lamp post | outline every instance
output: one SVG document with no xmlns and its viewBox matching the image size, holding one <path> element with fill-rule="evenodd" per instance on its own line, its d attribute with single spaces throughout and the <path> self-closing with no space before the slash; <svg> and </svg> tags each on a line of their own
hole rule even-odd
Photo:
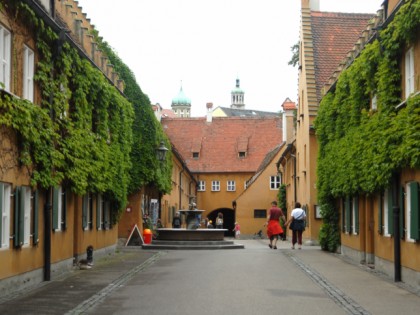
<svg viewBox="0 0 420 315">
<path fill-rule="evenodd" d="M 165 147 L 164 141 L 161 141 L 159 146 L 156 150 L 156 154 L 158 161 L 162 163 L 165 161 L 166 155 L 169 150 L 169 149 Z M 160 220 L 161 216 L 161 210 L 162 212 L 161 205 L 161 201 L 162 195 L 160 189 L 158 192 L 158 217 Z"/>
</svg>

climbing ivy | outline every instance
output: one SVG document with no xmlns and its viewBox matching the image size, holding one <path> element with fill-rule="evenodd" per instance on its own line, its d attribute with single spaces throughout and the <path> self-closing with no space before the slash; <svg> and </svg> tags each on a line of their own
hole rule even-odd
<svg viewBox="0 0 420 315">
<path fill-rule="evenodd" d="M 132 130 L 134 112 L 131 103 L 106 79 L 104 75 L 87 60 L 80 58 L 77 51 L 68 45 L 59 42 L 57 34 L 35 15 L 29 6 L 20 2 L 5 0 L 0 0 L 0 7 L 19 23 L 24 23 L 26 28 L 32 32 L 35 39 L 38 56 L 38 61 L 34 78 L 40 89 L 42 100 L 40 106 L 4 93 L 0 94 L 0 124 L 10 127 L 15 132 L 18 139 L 20 163 L 26 167 L 31 177 L 32 185 L 38 185 L 45 188 L 66 183 L 74 193 L 81 195 L 87 193 L 103 193 L 111 199 L 118 209 L 122 209 L 127 203 L 128 188 L 130 181 L 129 171 L 131 167 L 130 153 L 133 141 Z"/>
<path fill-rule="evenodd" d="M 400 9 L 390 24 L 381 32 L 375 41 L 367 45 L 358 58 L 340 75 L 335 88 L 322 99 L 315 124 L 319 147 L 317 170 L 318 177 L 317 188 L 324 221 L 319 238 L 323 250 L 335 251 L 340 243 L 339 215 L 336 202 L 337 198 L 358 194 L 371 194 L 384 189 L 389 185 L 392 173 L 405 167 L 420 168 L 420 95 L 411 96 L 404 107 L 397 110 L 396 106 L 401 102 L 401 79 L 400 68 L 401 52 L 409 45 L 413 44 L 420 31 L 420 0 L 408 0 Z M 375 94 L 377 98 L 377 110 L 370 110 L 370 100 Z"/>
<path fill-rule="evenodd" d="M 281 186 L 280 184 L 279 190 L 277 196 L 279 206 L 283 211 L 285 214 L 287 210 L 286 197 L 286 186 L 287 185 L 283 184 Z"/>
<path fill-rule="evenodd" d="M 134 110 L 134 122 L 132 130 L 134 140 L 131 155 L 132 166 L 130 170 L 131 180 L 129 188 L 130 193 L 136 192 L 140 187 L 148 185 L 155 185 L 161 193 L 170 193 L 172 186 L 171 180 L 172 170 L 172 156 L 170 143 L 161 125 L 155 117 L 149 98 L 142 91 L 140 87 L 137 83 L 134 74 L 123 62 L 109 45 L 107 42 L 104 42 L 98 37 L 96 32 L 93 33 L 101 48 L 107 55 L 116 70 L 125 83 L 125 88 L 124 92 L 128 99 L 133 104 Z M 169 150 L 164 164 L 157 160 L 156 155 L 156 148 L 159 146 L 161 141 L 164 141 L 165 145 Z"/>
</svg>

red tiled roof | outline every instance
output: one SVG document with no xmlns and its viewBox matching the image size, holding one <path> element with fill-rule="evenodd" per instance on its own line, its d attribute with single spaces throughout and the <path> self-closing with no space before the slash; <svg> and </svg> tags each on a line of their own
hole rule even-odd
<svg viewBox="0 0 420 315">
<path fill-rule="evenodd" d="M 296 108 L 296 104 L 288 98 L 286 98 L 286 99 L 281 106 L 283 107 L 283 110 L 295 110 Z"/>
<path fill-rule="evenodd" d="M 214 117 L 212 122 L 208 123 L 205 118 L 163 118 L 162 123 L 164 130 L 173 144 L 181 155 L 191 172 L 196 173 L 205 172 L 203 173 L 248 172 L 256 172 L 258 168 L 268 153 L 282 142 L 282 121 L 281 117 Z M 201 148 L 198 159 L 194 159 L 192 153 L 197 147 Z M 246 148 L 246 157 L 240 158 L 238 152 Z M 200 147 L 197 143 L 202 143 Z"/>
<path fill-rule="evenodd" d="M 318 101 L 321 99 L 321 90 L 325 83 L 327 83 L 329 78 L 337 68 L 340 63 L 346 56 L 361 35 L 362 31 L 366 28 L 368 23 L 375 15 L 371 14 L 347 13 L 321 12 L 312 11 L 311 18 L 315 67 L 315 75 Z"/>
<path fill-rule="evenodd" d="M 162 109 L 161 114 L 162 117 L 169 117 L 174 118 L 178 116 L 172 111 L 174 110 L 166 109 Z"/>
</svg>

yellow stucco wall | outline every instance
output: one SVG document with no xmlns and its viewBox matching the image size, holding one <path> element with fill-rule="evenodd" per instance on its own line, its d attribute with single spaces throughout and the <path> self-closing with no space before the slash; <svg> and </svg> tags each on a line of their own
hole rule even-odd
<svg viewBox="0 0 420 315">
<path fill-rule="evenodd" d="M 257 209 L 261 210 L 266 209 L 268 211 L 271 207 L 271 202 L 277 199 L 279 189 L 270 189 L 270 176 L 277 176 L 277 170 L 276 163 L 280 157 L 281 152 L 279 152 L 263 172 L 259 176 L 237 200 L 236 218 L 241 227 L 241 233 L 250 235 L 255 233 L 262 229 L 265 234 L 266 230 L 264 226 L 267 218 L 254 218 L 254 210 Z"/>
</svg>

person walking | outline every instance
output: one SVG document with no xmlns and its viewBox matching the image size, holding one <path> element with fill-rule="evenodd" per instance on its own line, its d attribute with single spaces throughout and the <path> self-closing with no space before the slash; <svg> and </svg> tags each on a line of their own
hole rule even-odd
<svg viewBox="0 0 420 315">
<path fill-rule="evenodd" d="M 240 237 L 240 226 L 238 222 L 235 222 L 234 229 L 233 229 L 235 237 L 235 239 L 239 239 Z"/>
<path fill-rule="evenodd" d="M 289 226 L 289 227 L 292 231 L 292 249 L 295 249 L 295 244 L 298 243 L 298 249 L 302 249 L 302 234 L 305 229 L 305 223 L 306 215 L 305 211 L 301 208 L 301 204 L 299 202 L 295 202 L 295 207 L 292 211 L 290 217 L 285 224 L 285 226 Z"/>
<path fill-rule="evenodd" d="M 285 217 L 281 209 L 277 207 L 277 201 L 273 201 L 271 204 L 271 208 L 269 210 L 266 223 L 265 226 L 267 226 L 267 236 L 269 237 L 270 241 L 269 245 L 268 246 L 273 249 L 277 249 L 276 245 L 279 237 L 279 235 L 283 233 L 283 230 L 281 226 L 279 221 L 280 217 L 285 221 Z"/>
</svg>

